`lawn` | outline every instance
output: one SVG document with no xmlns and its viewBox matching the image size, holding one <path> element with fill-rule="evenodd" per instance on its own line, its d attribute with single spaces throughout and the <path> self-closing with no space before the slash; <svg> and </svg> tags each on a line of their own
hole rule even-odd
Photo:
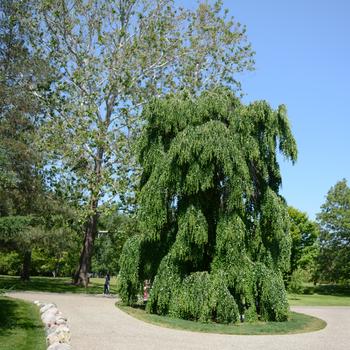
<svg viewBox="0 0 350 350">
<path fill-rule="evenodd" d="M 350 286 L 324 285 L 319 285 L 315 286 L 307 285 L 304 289 L 303 294 L 289 294 L 288 296 L 289 302 L 291 306 L 350 306 Z"/>
<path fill-rule="evenodd" d="M 318 330 L 325 327 L 325 322 L 319 319 L 303 314 L 291 312 L 288 322 L 264 322 L 246 323 L 235 325 L 223 325 L 212 323 L 204 323 L 181 320 L 168 317 L 147 314 L 145 311 L 139 308 L 133 308 L 117 304 L 120 309 L 134 317 L 146 322 L 166 327 L 174 328 L 193 331 L 218 333 L 233 334 L 283 334 L 308 332 Z M 350 306 L 350 286 L 328 285 L 320 285 L 314 286 L 310 284 L 305 284 L 302 294 L 288 294 L 290 306 Z"/>
<path fill-rule="evenodd" d="M 30 282 L 23 282 L 19 277 L 9 276 L 0 276 L 0 290 L 37 291 L 63 293 L 67 292 L 72 293 L 101 294 L 103 293 L 104 278 L 91 278 L 88 288 L 80 287 L 71 284 L 71 279 L 66 277 L 62 278 L 44 277 L 31 277 Z M 306 285 L 302 294 L 290 294 L 288 295 L 290 306 L 350 306 L 350 287 L 331 285 L 320 285 L 314 286 L 310 285 Z M 110 289 L 112 294 L 116 294 L 117 278 L 111 278 Z"/>
<path fill-rule="evenodd" d="M 6 297 L 0 296 L 0 350 L 46 350 L 45 334 L 43 325 L 40 318 L 38 308 L 33 304 L 26 302 Z"/>
<path fill-rule="evenodd" d="M 11 276 L 0 276 L 0 290 L 35 291 L 65 293 L 67 292 L 72 293 L 103 294 L 104 278 L 91 278 L 88 288 L 78 287 L 72 284 L 70 278 L 36 277 L 31 277 L 30 281 L 26 282 L 22 281 L 19 277 Z M 111 278 L 110 285 L 110 291 L 112 294 L 116 294 L 116 278 Z"/>
<path fill-rule="evenodd" d="M 350 306 L 350 297 L 348 296 L 321 295 L 319 294 L 308 295 L 302 294 L 288 294 L 288 298 L 290 306 Z"/>
<path fill-rule="evenodd" d="M 299 313 L 291 312 L 288 321 L 284 322 L 267 322 L 239 323 L 234 325 L 230 325 L 213 323 L 205 323 L 190 321 L 151 314 L 146 313 L 142 308 L 136 308 L 125 306 L 117 302 L 116 306 L 123 311 L 139 320 L 164 327 L 184 330 L 188 331 L 238 335 L 289 334 L 316 331 L 322 329 L 326 326 L 326 322 L 317 318 Z"/>
</svg>

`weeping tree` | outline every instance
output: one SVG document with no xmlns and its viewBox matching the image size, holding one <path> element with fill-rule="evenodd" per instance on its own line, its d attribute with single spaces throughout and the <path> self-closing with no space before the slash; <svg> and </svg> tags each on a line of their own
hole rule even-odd
<svg viewBox="0 0 350 350">
<path fill-rule="evenodd" d="M 124 246 L 120 263 L 121 267 L 119 293 L 124 303 L 131 304 L 136 300 L 144 279 L 151 279 L 152 286 L 147 306 L 148 312 L 201 321 L 235 322 L 241 319 L 284 321 L 288 315 L 288 302 L 281 274 L 289 268 L 291 243 L 288 214 L 285 200 L 278 194 L 281 183 L 281 176 L 277 159 L 277 149 L 287 159 L 294 162 L 297 156 L 296 144 L 291 132 L 285 108 L 282 104 L 274 111 L 266 101 L 253 102 L 245 107 L 228 88 L 215 88 L 202 93 L 195 99 L 184 93 L 153 100 L 143 111 L 143 116 L 147 122 L 139 145 L 140 159 L 143 169 L 139 199 L 140 206 L 139 217 L 142 234 L 129 239 Z"/>
</svg>

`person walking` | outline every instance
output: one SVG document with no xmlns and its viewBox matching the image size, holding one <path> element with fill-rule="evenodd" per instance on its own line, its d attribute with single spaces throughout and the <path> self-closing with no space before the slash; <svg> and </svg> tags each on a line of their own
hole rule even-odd
<svg viewBox="0 0 350 350">
<path fill-rule="evenodd" d="M 110 276 L 108 272 L 105 277 L 104 290 L 104 294 L 106 295 L 110 294 Z"/>
</svg>

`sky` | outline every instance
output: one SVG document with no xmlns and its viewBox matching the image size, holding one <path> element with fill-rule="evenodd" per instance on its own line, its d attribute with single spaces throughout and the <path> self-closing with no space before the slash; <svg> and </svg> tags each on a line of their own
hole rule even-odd
<svg viewBox="0 0 350 350">
<path fill-rule="evenodd" d="M 247 36 L 256 54 L 255 58 L 256 64 L 254 72 L 247 72 L 240 76 L 244 94 L 243 102 L 265 99 L 275 108 L 280 104 L 286 104 L 292 129 L 298 148 L 298 159 L 294 166 L 281 160 L 282 184 L 281 193 L 290 205 L 308 214 L 310 219 L 314 220 L 329 190 L 338 181 L 345 178 L 350 182 L 350 51 L 350 0 L 224 0 L 224 5 L 238 22 L 247 26 Z M 183 5 L 192 7 L 196 0 L 182 1 Z"/>
</svg>

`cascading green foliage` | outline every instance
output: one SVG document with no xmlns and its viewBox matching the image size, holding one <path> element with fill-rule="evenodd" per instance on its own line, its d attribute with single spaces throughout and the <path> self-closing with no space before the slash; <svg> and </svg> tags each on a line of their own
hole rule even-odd
<svg viewBox="0 0 350 350">
<path fill-rule="evenodd" d="M 140 289 L 139 275 L 140 257 L 140 251 L 142 243 L 140 237 L 136 235 L 131 237 L 124 245 L 122 253 L 120 260 L 120 264 L 123 268 L 123 272 L 120 276 L 118 282 L 124 288 L 120 288 L 119 293 L 121 298 L 129 304 L 131 304 L 136 301 L 137 294 Z"/>
<path fill-rule="evenodd" d="M 143 116 L 147 122 L 139 145 L 140 159 L 143 169 L 139 198 L 140 208 L 139 217 L 143 235 L 138 237 L 138 248 L 129 249 L 135 243 L 133 238 L 126 244 L 121 262 L 119 291 L 123 301 L 130 304 L 141 290 L 143 279 L 151 279 L 152 287 L 147 306 L 148 312 L 202 321 L 235 322 L 243 318 L 282 321 L 287 320 L 288 306 L 282 275 L 289 268 L 291 241 L 289 232 L 287 208 L 283 199 L 278 193 L 281 183 L 281 178 L 277 157 L 277 149 L 285 158 L 295 162 L 297 155 L 296 144 L 290 129 L 285 107 L 281 106 L 274 110 L 264 101 L 255 102 L 245 107 L 226 87 L 203 92 L 197 99 L 182 93 L 155 100 L 144 109 Z"/>
</svg>

